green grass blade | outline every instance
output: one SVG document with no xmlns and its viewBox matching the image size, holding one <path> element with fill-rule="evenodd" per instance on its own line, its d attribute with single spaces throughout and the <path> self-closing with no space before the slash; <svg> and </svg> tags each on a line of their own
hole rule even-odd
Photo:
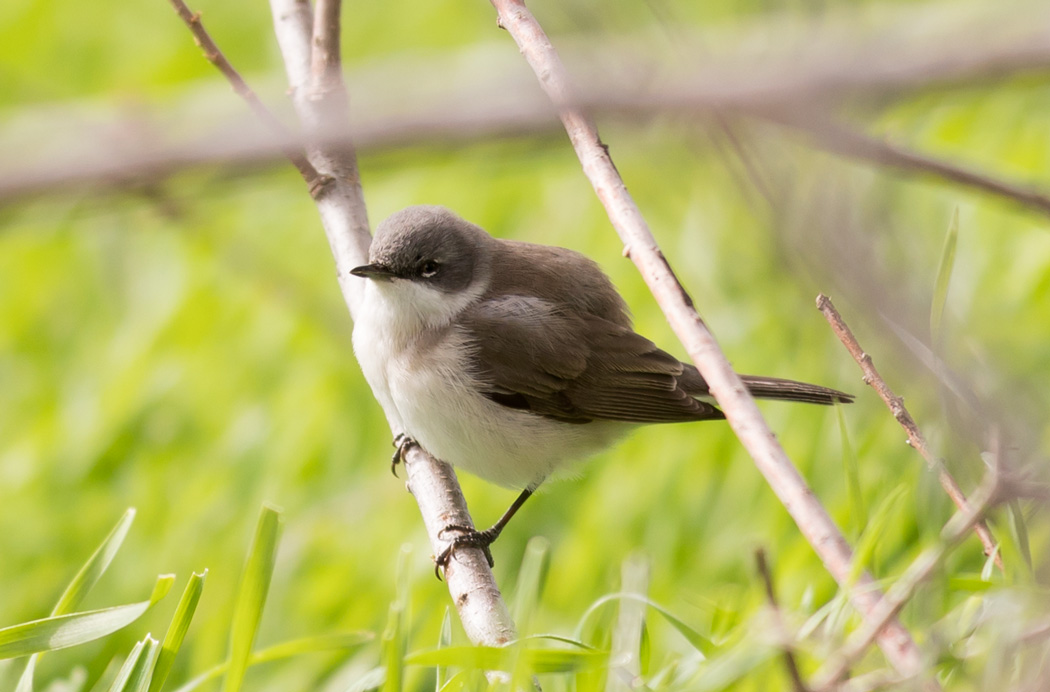
<svg viewBox="0 0 1050 692">
<path fill-rule="evenodd" d="M 1026 521 L 1020 503 L 1016 500 L 1011 500 L 1008 504 L 1009 513 L 1011 518 L 1011 523 L 1017 543 L 1018 548 L 1025 563 L 1030 571 L 1033 569 L 1033 564 L 1031 550 Z"/>
<path fill-rule="evenodd" d="M 108 689 L 111 692 L 124 692 L 133 670 L 138 664 L 145 646 L 145 641 L 141 641 L 136 643 L 131 651 Z M 151 639 L 147 635 L 147 640 Z"/>
<path fill-rule="evenodd" d="M 129 508 L 104 540 L 78 572 L 68 585 L 51 612 L 52 616 L 64 615 L 74 611 L 106 570 L 125 539 L 136 513 L 135 508 Z M 34 654 L 23 670 L 14 692 L 32 692 L 34 675 L 38 654 Z"/>
<path fill-rule="evenodd" d="M 525 649 L 517 650 L 513 647 L 459 646 L 410 653 L 403 661 L 408 665 L 431 666 L 453 666 L 470 669 L 511 671 L 522 660 L 531 673 L 565 673 L 588 669 L 603 665 L 609 660 L 607 652 L 588 650 L 540 649 Z"/>
<path fill-rule="evenodd" d="M 868 521 L 867 511 L 864 503 L 859 474 L 859 465 L 851 441 L 847 425 L 843 406 L 834 406 L 842 443 L 842 453 L 844 472 L 847 488 L 847 496 L 849 500 L 851 529 L 854 537 L 859 536 Z"/>
<path fill-rule="evenodd" d="M 452 633 L 450 608 L 446 607 L 440 630 L 437 648 L 439 649 L 448 648 L 451 644 Z M 438 666 L 436 672 L 435 688 L 436 692 L 440 692 L 447 680 L 447 669 L 443 666 Z"/>
<path fill-rule="evenodd" d="M 400 692 L 403 685 L 404 660 L 407 649 L 406 632 L 407 610 L 409 586 L 408 573 L 408 559 L 411 553 L 411 546 L 403 545 L 400 550 L 396 572 L 397 595 L 395 601 L 389 607 L 387 624 L 382 636 L 381 651 L 381 666 L 385 671 L 382 688 L 383 692 Z"/>
<path fill-rule="evenodd" d="M 399 692 L 402 688 L 405 645 L 403 629 L 404 629 L 404 610 L 400 601 L 396 601 L 390 605 L 387 625 L 382 637 L 382 664 L 386 672 L 383 687 L 383 692 Z"/>
<path fill-rule="evenodd" d="M 174 581 L 173 575 L 160 575 L 149 600 L 131 604 L 46 618 L 0 629 L 0 659 L 17 657 L 74 646 L 103 637 L 121 629 L 137 619 L 169 592 Z"/>
<path fill-rule="evenodd" d="M 950 280 L 955 261 L 959 222 L 959 213 L 957 207 L 953 213 L 945 239 L 935 283 L 931 306 L 930 325 L 931 341 L 935 348 L 939 345 L 941 338 L 941 330 L 943 311 L 946 304 Z"/>
<path fill-rule="evenodd" d="M 547 540 L 541 537 L 535 537 L 528 542 L 522 560 L 512 612 L 512 617 L 521 635 L 529 635 L 529 624 L 532 614 L 536 611 L 542 587 L 549 550 L 549 544 Z"/>
<path fill-rule="evenodd" d="M 15 688 L 15 692 L 33 692 L 33 681 L 35 669 L 39 654 L 33 654 L 29 659 L 23 671 Z"/>
<path fill-rule="evenodd" d="M 364 673 L 353 683 L 342 692 L 366 692 L 380 688 L 384 684 L 386 673 L 386 668 L 379 666 Z"/>
<path fill-rule="evenodd" d="M 193 573 L 188 581 L 166 634 L 158 655 L 154 671 L 149 687 L 150 692 L 159 692 L 167 678 L 190 624 L 202 592 L 207 569 L 201 574 Z"/>
<path fill-rule="evenodd" d="M 873 513 L 872 518 L 861 537 L 856 547 L 848 578 L 850 584 L 854 583 L 861 573 L 870 565 L 878 543 L 885 533 L 886 526 L 893 515 L 893 511 L 907 489 L 906 484 L 901 484 L 887 495 Z"/>
<path fill-rule="evenodd" d="M 235 603 L 230 645 L 230 662 L 223 688 L 224 692 L 238 692 L 242 685 L 271 581 L 280 531 L 280 512 L 269 505 L 263 505 L 247 558 Z"/>
<path fill-rule="evenodd" d="M 519 641 L 543 640 L 563 643 L 586 650 L 593 651 L 600 650 L 577 639 L 561 635 L 547 633 L 549 634 L 534 634 L 523 638 Z"/>
<path fill-rule="evenodd" d="M 91 556 L 67 587 L 51 613 L 54 616 L 66 614 L 74 611 L 105 571 L 122 544 L 136 515 L 135 508 L 129 508 L 101 544 Z"/>
<path fill-rule="evenodd" d="M 303 638 L 285 642 L 254 652 L 249 659 L 249 667 L 308 653 L 352 649 L 375 638 L 372 632 L 349 632 Z M 230 667 L 228 661 L 210 668 L 178 688 L 175 692 L 192 692 L 203 685 L 224 675 Z"/>
<path fill-rule="evenodd" d="M 357 647 L 374 639 L 374 634 L 366 631 L 349 632 L 315 636 L 302 638 L 281 643 L 261 650 L 251 656 L 250 665 L 260 664 L 310 653 L 348 649 Z"/>
<path fill-rule="evenodd" d="M 649 598 L 640 596 L 636 593 L 621 593 L 606 594 L 594 602 L 582 616 L 577 626 L 573 639 L 582 641 L 582 635 L 586 622 L 605 605 L 614 601 L 622 599 L 634 599 L 643 602 L 662 616 L 673 627 L 699 652 L 705 656 L 709 656 L 713 654 L 715 647 L 711 640 L 700 633 L 675 616 L 667 609 Z"/>
<path fill-rule="evenodd" d="M 111 688 L 111 692 L 146 692 L 150 683 L 159 650 L 159 642 L 148 634 L 143 641 L 138 643 L 136 647 L 141 647 L 139 654 L 125 676 L 125 670 L 128 666 L 127 661 Z M 117 687 L 117 680 L 121 680 L 123 677 L 123 683 Z"/>
</svg>

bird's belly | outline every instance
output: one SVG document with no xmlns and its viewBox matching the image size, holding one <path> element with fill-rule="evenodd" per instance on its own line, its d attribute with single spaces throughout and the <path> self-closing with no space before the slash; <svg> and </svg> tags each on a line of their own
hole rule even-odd
<svg viewBox="0 0 1050 692">
<path fill-rule="evenodd" d="M 621 423 L 597 421 L 584 424 L 567 424 L 497 404 L 478 392 L 465 364 L 456 356 L 461 350 L 448 342 L 423 354 L 416 353 L 388 371 L 390 392 L 404 424 L 405 432 L 436 457 L 493 483 L 516 488 L 536 485 L 554 472 L 585 459 L 614 441 L 631 427 Z"/>
</svg>

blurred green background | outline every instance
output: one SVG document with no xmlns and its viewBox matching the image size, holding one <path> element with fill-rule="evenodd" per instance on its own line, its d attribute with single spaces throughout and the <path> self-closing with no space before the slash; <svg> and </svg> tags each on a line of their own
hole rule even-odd
<svg viewBox="0 0 1050 692">
<path fill-rule="evenodd" d="M 97 191 L 59 188 L 0 206 L 0 627 L 46 616 L 67 583 L 128 506 L 139 512 L 126 544 L 85 608 L 144 599 L 156 574 L 210 570 L 203 597 L 171 681 L 177 685 L 225 658 L 233 596 L 261 503 L 282 507 L 285 527 L 258 645 L 342 630 L 382 631 L 396 593 L 400 550 L 410 603 L 409 648 L 433 647 L 450 600 L 436 579 L 415 502 L 389 471 L 390 433 L 352 355 L 350 329 L 316 211 L 292 167 L 277 160 L 230 172 L 218 164 L 188 169 L 146 187 Z M 788 203 L 772 209 L 756 197 L 717 124 L 656 118 L 644 125 L 600 122 L 618 167 L 695 303 L 739 371 L 813 381 L 856 393 L 859 401 L 844 409 L 762 404 L 783 445 L 852 542 L 859 539 L 880 507 L 885 509 L 868 564 L 878 578 L 896 576 L 937 534 L 953 508 L 813 306 L 817 292 L 829 293 L 967 490 L 980 478 L 980 450 L 957 428 L 937 380 L 882 322 L 876 306 L 899 308 L 902 324 L 926 320 L 949 219 L 959 210 L 958 248 L 944 319 L 943 356 L 1018 429 L 1022 455 L 1046 456 L 1046 374 L 1050 368 L 1050 239 L 1045 218 L 992 198 L 815 153 L 795 136 L 755 122 L 734 125 L 757 163 L 780 185 Z M 513 595 L 523 550 L 533 535 L 550 539 L 550 565 L 530 629 L 569 635 L 592 601 L 618 590 L 623 560 L 639 552 L 651 561 L 651 597 L 716 641 L 760 637 L 764 594 L 754 566 L 754 549 L 768 550 L 783 605 L 799 623 L 836 597 L 836 586 L 725 424 L 643 429 L 584 468 L 581 480 L 549 483 L 494 545 L 497 579 Z M 444 204 L 499 236 L 572 247 L 599 261 L 631 304 L 639 331 L 679 356 L 683 353 L 615 237 L 562 133 L 553 128 L 538 136 L 362 152 L 360 166 L 372 224 L 410 203 Z M 27 109 L 76 102 L 135 105 L 169 98 L 219 79 L 166 2 L 4 0 L 0 10 L 0 126 Z M 984 689 L 992 643 L 1047 612 L 1022 605 L 1042 598 L 1039 573 L 1048 534 L 1040 506 L 1023 503 L 992 518 L 1008 572 L 981 579 L 985 559 L 975 538 L 967 540 L 902 616 L 956 689 Z M 1050 88 L 1031 77 L 915 94 L 862 107 L 859 122 L 916 148 L 1050 188 Z M 392 56 L 492 44 L 517 52 L 486 2 L 347 3 L 343 45 L 348 68 Z M 817 16 L 819 2 L 588 2 L 532 3 L 551 34 L 610 35 L 669 22 L 715 32 L 779 12 Z M 283 72 L 266 3 L 195 2 L 215 40 L 248 79 L 272 83 Z M 354 652 L 308 655 L 248 673 L 247 690 L 344 690 L 380 660 L 378 643 Z M 43 657 L 37 687 L 85 667 L 88 689 L 147 632 L 162 633 L 176 602 L 173 596 L 117 636 Z M 848 252 L 883 279 L 877 295 L 850 283 L 850 267 L 832 266 L 821 248 L 847 225 L 864 241 Z M 494 521 L 516 494 L 463 476 L 465 494 L 478 524 Z M 650 623 L 652 670 L 689 659 L 689 645 L 656 617 Z M 802 666 L 810 673 L 853 619 L 848 612 L 811 632 Z M 777 659 L 725 684 L 732 689 L 784 689 L 789 684 Z M 431 688 L 433 670 L 411 668 L 408 689 Z M 0 688 L 18 678 L 18 662 L 0 664 Z M 860 496 L 850 496 L 849 468 L 855 468 Z M 1021 557 L 1030 543 L 1033 569 Z"/>
</svg>

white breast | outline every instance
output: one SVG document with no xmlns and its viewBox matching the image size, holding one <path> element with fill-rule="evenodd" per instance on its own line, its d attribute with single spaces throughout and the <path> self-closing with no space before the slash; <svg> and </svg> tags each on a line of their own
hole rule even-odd
<svg viewBox="0 0 1050 692">
<path fill-rule="evenodd" d="M 403 431 L 434 456 L 485 479 L 504 486 L 519 488 L 536 485 L 554 472 L 575 461 L 581 461 L 609 444 L 633 426 L 621 423 L 597 421 L 585 424 L 563 423 L 499 405 L 478 392 L 467 361 L 468 337 L 455 327 L 420 329 L 418 324 L 409 324 L 402 310 L 391 299 L 390 287 L 370 285 L 354 328 L 354 348 L 367 379 L 395 430 Z"/>
</svg>

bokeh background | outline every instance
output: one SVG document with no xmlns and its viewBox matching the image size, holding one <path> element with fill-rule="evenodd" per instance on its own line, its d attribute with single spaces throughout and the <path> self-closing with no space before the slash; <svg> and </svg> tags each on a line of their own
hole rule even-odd
<svg viewBox="0 0 1050 692">
<path fill-rule="evenodd" d="M 351 328 L 316 211 L 294 170 L 276 156 L 159 167 L 151 174 L 4 192 L 0 206 L 0 627 L 46 616 L 72 576 L 128 506 L 139 510 L 127 542 L 84 606 L 99 607 L 143 599 L 158 573 L 209 570 L 203 598 L 172 676 L 172 688 L 225 658 L 234 593 L 260 506 L 268 501 L 283 509 L 284 530 L 258 644 L 345 630 L 383 631 L 400 579 L 407 585 L 409 648 L 433 647 L 450 601 L 436 579 L 415 502 L 389 470 L 390 433 L 352 355 Z M 779 439 L 851 541 L 870 545 L 866 564 L 880 580 L 892 578 L 936 538 L 953 507 L 813 306 L 818 291 L 830 294 L 966 490 L 981 478 L 985 417 L 969 418 L 912 341 L 930 344 L 929 313 L 951 219 L 958 212 L 957 247 L 937 352 L 1004 425 L 1018 464 L 1045 459 L 1050 323 L 1050 235 L 1046 216 L 1002 199 L 814 150 L 803 136 L 762 121 L 707 114 L 598 119 L 604 139 L 669 259 L 738 371 L 819 382 L 858 394 L 857 403 L 841 410 L 770 403 L 761 405 Z M 580 469 L 580 479 L 549 483 L 494 545 L 498 582 L 512 596 L 525 546 L 536 535 L 551 543 L 545 586 L 530 623 L 533 632 L 571 633 L 592 602 L 619 589 L 622 563 L 637 554 L 650 562 L 650 598 L 725 647 L 762 639 L 766 602 L 753 551 L 767 549 L 783 606 L 794 624 L 813 623 L 801 661 L 810 672 L 857 619 L 841 606 L 836 586 L 725 424 L 646 428 Z M 194 130 L 194 118 L 247 110 L 204 59 L 166 2 L 4 0 L 0 10 L 0 153 L 8 182 L 22 167 L 47 166 L 55 146 L 103 129 L 119 143 L 121 123 L 140 114 L 178 113 L 166 128 Z M 372 224 L 410 203 L 444 204 L 498 236 L 571 247 L 596 259 L 626 296 L 640 331 L 679 356 L 684 355 L 609 226 L 563 134 L 554 122 L 502 137 L 471 133 L 363 147 L 360 166 Z M 989 570 L 977 539 L 966 540 L 902 615 L 951 689 L 1002 689 L 990 660 L 1015 662 L 1014 681 L 1038 680 L 1043 650 L 1001 649 L 1049 616 L 1044 588 L 1047 526 L 1039 503 L 1021 499 L 990 518 L 1007 570 Z M 856 128 L 994 175 L 1050 188 L 1050 89 L 1039 71 L 854 99 L 838 111 Z M 676 31 L 739 32 L 782 45 L 781 21 L 818 31 L 831 13 L 862 30 L 882 12 L 955 12 L 953 5 L 769 2 L 573 2 L 531 4 L 554 39 L 593 41 L 628 33 L 665 46 Z M 343 47 L 354 109 L 375 105 L 354 100 L 354 70 L 486 54 L 518 55 L 486 2 L 397 2 L 346 3 Z M 233 64 L 284 114 L 283 72 L 266 3 L 193 3 Z M 673 668 L 654 688 L 785 689 L 789 684 L 777 657 L 723 664 L 732 674 L 713 678 L 677 631 L 654 614 L 649 623 L 649 673 Z M 350 652 L 316 653 L 248 672 L 247 690 L 348 690 L 380 661 L 379 643 Z M 106 684 L 117 662 L 145 632 L 162 633 L 176 602 L 173 595 L 116 636 L 41 658 L 38 688 L 84 669 L 82 690 Z M 494 521 L 516 494 L 463 476 L 464 490 L 477 523 Z M 433 670 L 415 666 L 405 679 L 408 689 L 431 689 Z M 0 662 L 0 688 L 13 687 L 21 664 Z M 771 199 L 758 192 L 756 175 L 774 190 Z M 546 683 L 552 690 L 572 687 L 559 677 Z M 397 107 L 399 81 L 385 95 Z"/>
</svg>

